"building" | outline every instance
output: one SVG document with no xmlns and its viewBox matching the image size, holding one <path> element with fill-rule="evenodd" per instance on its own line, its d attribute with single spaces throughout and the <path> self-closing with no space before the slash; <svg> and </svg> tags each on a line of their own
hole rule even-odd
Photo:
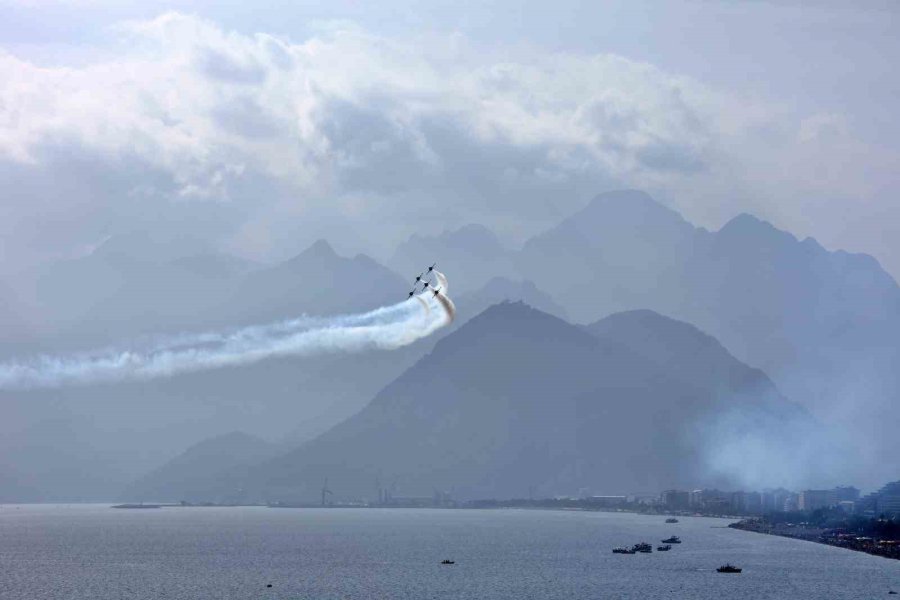
<svg viewBox="0 0 900 600">
<path fill-rule="evenodd" d="M 789 493 L 784 502 L 783 508 L 784 512 L 794 512 L 799 510 L 799 494 L 793 493 Z"/>
<path fill-rule="evenodd" d="M 875 493 L 876 498 L 875 509 L 877 515 L 894 516 L 900 515 L 900 481 L 889 483 Z"/>
<path fill-rule="evenodd" d="M 823 508 L 831 507 L 837 503 L 835 490 L 805 490 L 800 493 L 799 500 L 799 510 L 806 511 L 811 511 Z"/>
<path fill-rule="evenodd" d="M 627 502 L 627 496 L 598 496 L 594 495 L 586 499 L 586 502 L 591 506 L 603 508 L 614 508 L 624 506 Z"/>
<path fill-rule="evenodd" d="M 689 508 L 690 502 L 690 493 L 686 491 L 676 490 L 665 490 L 660 496 L 661 504 L 670 509 L 685 509 Z"/>
<path fill-rule="evenodd" d="M 834 488 L 835 497 L 835 501 L 839 503 L 847 501 L 852 502 L 856 502 L 860 497 L 860 490 L 852 486 L 841 486 Z"/>
<path fill-rule="evenodd" d="M 748 514 L 758 514 L 762 512 L 762 496 L 759 492 L 753 491 L 747 493 L 745 497 L 745 509 Z"/>
<path fill-rule="evenodd" d="M 715 489 L 704 489 L 702 490 L 696 490 L 691 493 L 691 498 L 692 506 L 698 510 L 710 513 L 725 514 L 731 512 L 731 494 Z"/>
<path fill-rule="evenodd" d="M 761 496 L 762 512 L 768 513 L 773 512 L 783 512 L 788 510 L 787 505 L 789 499 L 793 493 L 782 488 L 776 489 L 768 489 L 762 492 Z"/>
</svg>

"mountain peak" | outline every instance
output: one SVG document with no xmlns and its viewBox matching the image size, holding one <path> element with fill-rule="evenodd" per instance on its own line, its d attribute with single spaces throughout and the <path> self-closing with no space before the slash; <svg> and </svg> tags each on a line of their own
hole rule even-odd
<svg viewBox="0 0 900 600">
<path fill-rule="evenodd" d="M 327 240 L 323 239 L 319 239 L 300 254 L 308 256 L 324 257 L 327 258 L 337 257 L 337 254 Z"/>
<path fill-rule="evenodd" d="M 648 193 L 640 190 L 627 189 L 606 192 L 595 196 L 584 210 L 589 213 L 628 215 L 644 216 L 649 215 L 663 215 L 667 218 L 686 223 L 680 213 L 666 206 L 652 198 Z"/>
<path fill-rule="evenodd" d="M 791 234 L 777 228 L 769 222 L 747 213 L 741 213 L 730 220 L 719 230 L 718 235 L 730 238 L 753 237 L 757 238 L 762 236 L 774 240 L 797 242 L 798 240 Z"/>
</svg>

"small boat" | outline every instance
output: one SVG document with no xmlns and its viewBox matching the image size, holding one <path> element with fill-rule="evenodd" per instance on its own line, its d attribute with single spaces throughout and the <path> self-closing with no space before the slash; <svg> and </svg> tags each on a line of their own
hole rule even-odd
<svg viewBox="0 0 900 600">
<path fill-rule="evenodd" d="M 451 565 L 455 564 L 455 561 L 447 559 L 445 559 L 441 561 L 442 566 L 443 565 Z"/>
<path fill-rule="evenodd" d="M 665 519 L 665 523 L 677 523 L 680 521 L 676 518 L 672 517 Z"/>
<path fill-rule="evenodd" d="M 642 542 L 642 543 L 635 544 L 632 548 L 635 552 L 650 553 L 652 552 L 652 547 L 650 544 Z"/>
<path fill-rule="evenodd" d="M 677 536 L 672 536 L 669 538 L 661 540 L 663 544 L 678 544 L 682 543 L 679 537 Z"/>
<path fill-rule="evenodd" d="M 655 549 L 658 551 L 667 551 L 671 550 L 672 546 L 668 544 L 660 546 L 659 546 Z"/>
<path fill-rule="evenodd" d="M 741 573 L 742 569 L 733 565 L 726 563 L 726 564 L 717 568 L 717 572 L 722 573 Z"/>
<path fill-rule="evenodd" d="M 626 554 L 631 553 L 630 550 L 624 547 L 617 547 L 612 550 L 613 553 L 620 554 Z"/>
</svg>

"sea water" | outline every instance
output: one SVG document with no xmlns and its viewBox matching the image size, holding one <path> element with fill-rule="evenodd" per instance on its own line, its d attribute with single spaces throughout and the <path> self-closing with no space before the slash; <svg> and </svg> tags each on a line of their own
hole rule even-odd
<svg viewBox="0 0 900 600">
<path fill-rule="evenodd" d="M 728 520 L 684 517 L 676 524 L 664 524 L 664 517 L 621 513 L 537 510 L 301 509 L 250 507 L 169 507 L 139 510 L 113 509 L 106 505 L 4 505 L 0 507 L 0 599 L 133 600 L 264 599 L 469 599 L 732 598 L 887 598 L 889 589 L 900 591 L 900 562 L 822 545 L 726 528 Z M 684 540 L 670 551 L 631 555 L 612 554 L 612 548 L 647 541 L 655 546 L 672 534 Z M 718 574 L 715 568 L 728 561 L 743 568 L 742 574 Z M 441 565 L 443 559 L 455 560 L 454 565 Z"/>
</svg>

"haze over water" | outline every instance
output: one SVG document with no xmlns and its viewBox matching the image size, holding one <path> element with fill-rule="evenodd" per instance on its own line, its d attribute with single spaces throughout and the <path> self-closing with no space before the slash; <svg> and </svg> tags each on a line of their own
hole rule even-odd
<svg viewBox="0 0 900 600">
<path fill-rule="evenodd" d="M 458 599 L 657 598 L 875 598 L 900 589 L 900 566 L 898 562 L 821 545 L 727 529 L 728 519 L 682 518 L 680 524 L 666 525 L 662 516 L 568 511 L 363 509 L 171 508 L 156 510 L 114 510 L 105 505 L 5 505 L 0 508 L 0 598 L 89 599 L 103 598 L 142 599 L 290 599 L 448 598 Z M 627 556 L 611 554 L 612 547 L 646 541 L 654 544 L 675 533 L 685 541 L 667 553 Z M 717 574 L 715 568 L 726 561 L 745 568 L 741 575 Z M 439 565 L 444 557 L 457 561 L 453 566 Z"/>
</svg>

